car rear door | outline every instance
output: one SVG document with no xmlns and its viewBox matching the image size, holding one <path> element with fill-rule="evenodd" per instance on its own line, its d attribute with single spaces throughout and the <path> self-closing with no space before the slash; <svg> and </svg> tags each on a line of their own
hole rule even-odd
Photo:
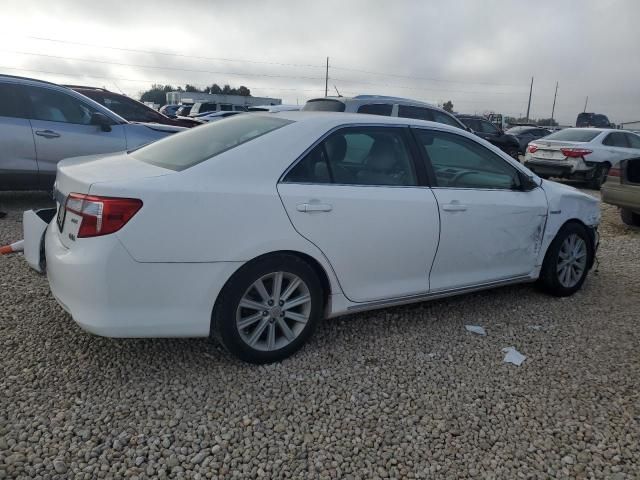
<svg viewBox="0 0 640 480">
<path fill-rule="evenodd" d="M 31 104 L 31 125 L 35 142 L 37 160 L 40 176 L 41 188 L 48 188 L 52 185 L 55 178 L 57 163 L 64 158 L 95 154 L 122 151 L 126 149 L 126 140 L 123 126 L 118 124 L 111 125 L 111 131 L 106 132 L 102 130 L 100 126 L 90 124 L 91 114 L 99 111 L 91 105 L 83 102 L 74 96 L 51 88 L 31 86 L 25 86 L 26 92 Z"/>
<path fill-rule="evenodd" d="M 638 150 L 632 148 L 629 142 L 628 134 L 625 132 L 611 132 L 604 137 L 602 144 L 606 152 L 606 156 L 601 159 L 610 162 L 612 166 L 617 164 L 621 160 L 628 158 L 638 153 Z"/>
<path fill-rule="evenodd" d="M 439 247 L 430 275 L 430 287 L 432 292 L 462 288 L 520 279 L 530 275 L 536 266 L 547 217 L 547 203 L 545 194 L 539 187 L 525 189 L 524 178 L 514 166 L 497 154 L 469 137 L 448 132 L 418 128 L 412 128 L 427 165 L 432 175 L 433 191 L 438 203 L 441 226 Z"/>
<path fill-rule="evenodd" d="M 438 244 L 439 232 L 439 218 L 437 205 L 432 191 L 423 185 L 426 178 L 425 169 L 415 162 L 415 148 L 411 143 L 407 127 L 363 126 L 342 128 L 332 133 L 316 145 L 289 170 L 278 185 L 278 191 L 291 221 L 297 231 L 319 248 L 331 263 L 346 297 L 355 302 L 365 302 L 424 293 L 429 290 L 428 275 Z"/>
<path fill-rule="evenodd" d="M 35 147 L 31 126 L 28 116 L 28 103 L 22 86 L 8 82 L 0 84 L 0 190 L 38 188 L 38 171 Z"/>
</svg>

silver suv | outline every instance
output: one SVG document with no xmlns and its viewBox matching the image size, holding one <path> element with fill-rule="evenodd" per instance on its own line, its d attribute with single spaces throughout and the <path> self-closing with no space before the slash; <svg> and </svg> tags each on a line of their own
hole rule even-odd
<svg viewBox="0 0 640 480">
<path fill-rule="evenodd" d="M 388 96 L 370 95 L 360 95 L 353 97 L 325 97 L 308 100 L 302 109 L 304 111 L 326 111 L 339 112 L 360 113 L 425 120 L 446 124 L 465 130 L 469 130 L 465 125 L 451 114 L 440 108 L 427 103 L 409 99 Z"/>
<path fill-rule="evenodd" d="M 94 101 L 68 88 L 44 81 L 5 75 L 0 76 L 0 190 L 49 190 L 54 183 L 57 163 L 64 158 L 129 150 L 185 129 L 181 127 L 153 124 L 131 123 Z"/>
</svg>

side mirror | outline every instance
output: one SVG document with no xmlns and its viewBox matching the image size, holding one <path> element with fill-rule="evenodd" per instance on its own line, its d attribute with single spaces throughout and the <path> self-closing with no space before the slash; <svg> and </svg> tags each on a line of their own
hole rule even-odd
<svg viewBox="0 0 640 480">
<path fill-rule="evenodd" d="M 112 122 L 107 116 L 99 112 L 95 112 L 91 114 L 90 125 L 95 125 L 99 126 L 103 132 L 109 132 L 112 130 L 111 126 Z"/>
</svg>

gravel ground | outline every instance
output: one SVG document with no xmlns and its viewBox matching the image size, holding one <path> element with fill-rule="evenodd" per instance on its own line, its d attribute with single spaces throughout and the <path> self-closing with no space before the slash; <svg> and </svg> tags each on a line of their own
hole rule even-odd
<svg viewBox="0 0 640 480">
<path fill-rule="evenodd" d="M 326 321 L 302 352 L 279 364 L 258 367 L 240 363 L 204 340 L 110 340 L 82 332 L 49 294 L 46 279 L 30 271 L 20 256 L 0 257 L 0 478 L 342 478 L 346 479 L 407 478 L 640 478 L 640 332 L 638 325 L 640 306 L 640 232 L 621 225 L 616 209 L 605 205 L 599 269 L 591 274 L 583 290 L 570 299 L 550 298 L 525 285 L 375 312 Z M 49 202 L 43 194 L 0 194 L 0 209 L 10 212 L 0 223 L 0 245 L 20 237 L 20 210 Z M 528 357 L 521 367 L 503 363 L 502 347 L 513 346 Z M 464 324 L 484 325 L 488 334 L 485 338 L 465 331 Z"/>
</svg>

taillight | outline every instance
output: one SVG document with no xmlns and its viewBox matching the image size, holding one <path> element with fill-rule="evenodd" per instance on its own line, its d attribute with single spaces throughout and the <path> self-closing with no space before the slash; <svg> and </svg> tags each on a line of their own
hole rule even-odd
<svg viewBox="0 0 640 480">
<path fill-rule="evenodd" d="M 561 151 L 564 156 L 571 158 L 577 158 L 582 157 L 591 153 L 592 153 L 592 150 L 587 149 L 583 148 L 561 148 Z"/>
<path fill-rule="evenodd" d="M 534 153 L 538 150 L 538 146 L 534 144 L 529 144 L 531 145 L 528 145 L 527 149 L 529 153 Z"/>
<path fill-rule="evenodd" d="M 92 237 L 110 234 L 119 230 L 133 217 L 142 206 L 142 201 L 138 199 L 95 196 L 75 193 L 71 193 L 68 197 L 65 207 L 66 210 L 74 213 L 82 217 L 77 237 L 80 238 Z"/>
</svg>

